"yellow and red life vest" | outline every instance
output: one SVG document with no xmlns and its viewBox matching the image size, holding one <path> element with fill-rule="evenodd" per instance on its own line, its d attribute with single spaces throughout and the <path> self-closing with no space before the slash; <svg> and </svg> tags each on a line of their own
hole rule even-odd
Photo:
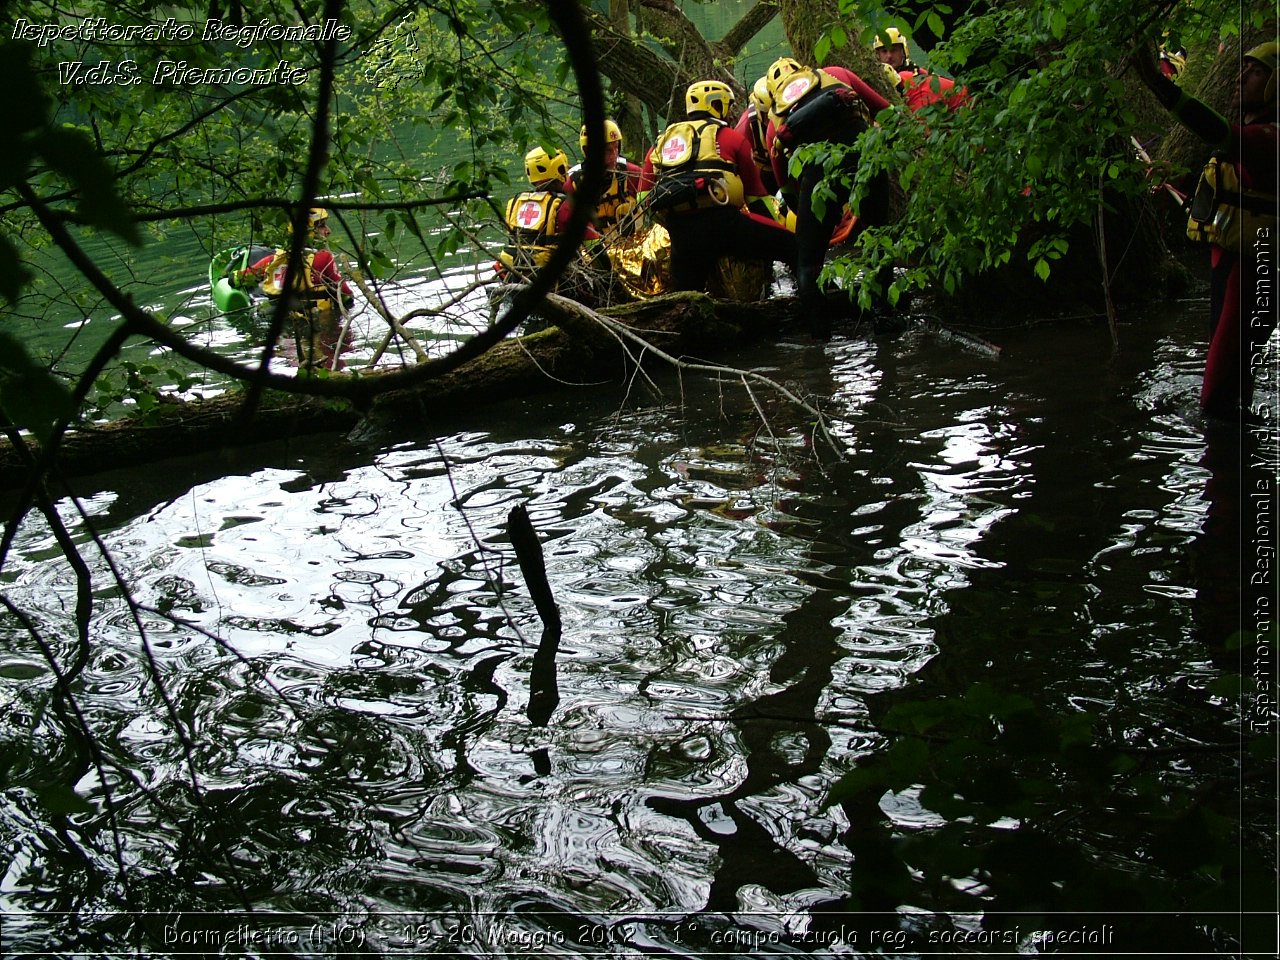
<svg viewBox="0 0 1280 960">
<path fill-rule="evenodd" d="M 268 297 L 277 298 L 287 293 L 297 299 L 329 307 L 333 307 L 334 291 L 326 284 L 315 282 L 313 269 L 317 251 L 309 250 L 305 252 L 297 276 L 290 278 L 288 268 L 289 250 L 278 249 L 266 269 L 264 278 L 259 286 Z"/>
<path fill-rule="evenodd" d="M 867 106 L 850 86 L 821 70 L 803 68 L 789 76 L 777 89 L 770 115 L 775 127 L 777 140 L 784 147 L 828 139 L 855 123 L 871 124 L 871 115 Z"/>
<path fill-rule="evenodd" d="M 559 211 L 566 198 L 562 193 L 544 190 L 524 192 L 512 198 L 506 208 L 505 223 L 511 235 L 511 241 L 499 255 L 499 260 L 508 268 L 518 272 L 520 268 L 540 267 L 550 259 L 559 232 L 557 222 Z"/>
<path fill-rule="evenodd" d="M 735 163 L 722 157 L 717 146 L 718 133 L 724 126 L 716 121 L 683 120 L 667 126 L 649 158 L 656 176 L 655 184 L 647 199 L 648 207 L 655 212 L 685 212 L 717 206 L 742 207 L 745 201 L 744 186 Z"/>
<path fill-rule="evenodd" d="M 610 227 L 627 217 L 633 212 L 635 204 L 634 192 L 629 188 L 627 161 L 620 156 L 614 166 L 606 171 L 606 182 L 596 209 L 594 220 L 599 226 Z M 581 166 L 577 166 L 570 171 L 570 176 L 576 189 L 582 176 Z"/>
</svg>

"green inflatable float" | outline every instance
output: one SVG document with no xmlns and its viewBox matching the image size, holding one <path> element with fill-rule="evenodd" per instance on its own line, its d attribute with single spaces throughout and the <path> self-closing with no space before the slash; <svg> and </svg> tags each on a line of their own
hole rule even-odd
<svg viewBox="0 0 1280 960">
<path fill-rule="evenodd" d="M 244 244 L 224 250 L 214 256 L 209 266 L 209 278 L 212 300 L 219 311 L 224 314 L 234 314 L 250 309 L 263 296 L 257 287 L 246 290 L 232 286 L 231 275 L 275 252 L 273 248 L 260 245 Z"/>
</svg>

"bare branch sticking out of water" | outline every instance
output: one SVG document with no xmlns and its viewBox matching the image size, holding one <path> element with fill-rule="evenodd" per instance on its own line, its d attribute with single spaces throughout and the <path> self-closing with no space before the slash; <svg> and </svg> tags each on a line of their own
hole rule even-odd
<svg viewBox="0 0 1280 960">
<path fill-rule="evenodd" d="M 561 616 L 553 595 L 547 576 L 542 548 L 526 509 L 522 504 L 518 504 L 508 513 L 508 534 L 514 547 L 520 568 L 533 601 L 546 630 L 558 633 L 561 629 Z"/>
<path fill-rule="evenodd" d="M 363 276 L 357 274 L 352 279 L 375 310 L 388 324 L 390 329 L 369 365 L 373 366 L 381 357 L 395 336 L 399 336 L 414 352 L 419 361 L 427 360 L 428 355 L 416 338 L 404 327 L 400 319 L 396 318 L 379 293 L 371 288 Z"/>
<path fill-rule="evenodd" d="M 837 457 L 843 457 L 844 451 L 827 426 L 827 418 L 822 412 L 782 384 L 757 372 L 723 365 L 687 361 L 673 356 L 655 346 L 630 327 L 568 298 L 555 294 L 548 294 L 547 299 L 558 311 L 595 323 L 616 338 L 632 342 L 641 348 L 641 353 L 647 352 L 678 370 L 739 379 L 746 388 L 752 383 L 765 386 L 802 410 L 814 419 L 816 436 L 820 436 Z"/>
</svg>

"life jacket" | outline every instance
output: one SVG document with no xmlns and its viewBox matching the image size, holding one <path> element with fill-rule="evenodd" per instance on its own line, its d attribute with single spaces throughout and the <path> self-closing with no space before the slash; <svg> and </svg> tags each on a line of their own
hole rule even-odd
<svg viewBox="0 0 1280 960">
<path fill-rule="evenodd" d="M 790 76 L 775 96 L 771 117 L 775 125 L 775 138 L 785 147 L 839 138 L 857 125 L 868 126 L 871 122 L 870 110 L 851 87 L 823 71 L 805 68 Z"/>
<path fill-rule="evenodd" d="M 636 198 L 628 186 L 627 160 L 620 156 L 614 167 L 606 170 L 606 182 L 596 208 L 595 219 L 596 223 L 605 227 L 611 226 L 623 220 L 633 212 Z M 575 188 L 579 188 L 583 173 L 581 165 L 576 165 L 569 174 Z"/>
<path fill-rule="evenodd" d="M 510 243 L 500 252 L 498 259 L 509 269 L 517 272 L 543 266 L 550 258 L 555 247 L 555 239 L 558 235 L 557 218 L 561 206 L 566 198 L 561 192 L 542 190 L 521 193 L 511 199 L 506 208 L 505 222 L 511 237 Z"/>
<path fill-rule="evenodd" d="M 1159 51 L 1159 59 L 1158 63 L 1160 71 L 1166 78 L 1174 79 L 1183 72 L 1186 66 L 1186 57 L 1184 53 L 1177 51 L 1168 51 L 1162 46 Z"/>
<path fill-rule="evenodd" d="M 646 200 L 649 209 L 661 215 L 673 212 L 682 213 L 719 206 L 742 207 L 745 201 L 744 187 L 735 163 L 720 156 L 717 145 L 718 132 L 724 126 L 716 121 L 683 120 L 668 126 L 660 137 L 650 157 L 657 179 Z"/>
<path fill-rule="evenodd" d="M 337 292 L 327 283 L 315 281 L 314 267 L 317 251 L 307 250 L 296 276 L 291 276 L 288 267 L 289 250 L 277 250 L 267 267 L 260 289 L 271 299 L 285 299 L 299 366 L 308 368 L 332 363 L 336 353 L 341 351 L 341 314 L 338 307 Z"/>
<path fill-rule="evenodd" d="M 328 285 L 315 283 L 313 272 L 316 251 L 310 249 L 304 253 L 303 260 L 297 276 L 290 279 L 288 272 L 289 250 L 277 249 L 265 272 L 260 288 L 269 298 L 279 298 L 287 293 L 293 299 L 320 305 L 329 308 L 333 307 L 333 292 Z"/>
<path fill-rule="evenodd" d="M 1193 240 L 1212 243 L 1229 252 L 1236 253 L 1251 244 L 1263 229 L 1276 229 L 1276 195 L 1243 188 L 1234 164 L 1217 156 L 1210 159 L 1203 170 L 1191 203 L 1187 225 L 1187 236 Z"/>
</svg>

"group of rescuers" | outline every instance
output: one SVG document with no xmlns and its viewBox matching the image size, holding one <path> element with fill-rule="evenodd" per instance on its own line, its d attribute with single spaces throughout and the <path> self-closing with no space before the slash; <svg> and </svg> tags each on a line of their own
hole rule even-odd
<svg viewBox="0 0 1280 960">
<path fill-rule="evenodd" d="M 606 183 L 586 238 L 589 244 L 633 229 L 641 211 L 664 226 L 669 235 L 670 288 L 677 290 L 703 290 L 721 258 L 780 262 L 794 267 L 802 315 L 814 336 L 827 336 L 833 319 L 852 309 L 848 293 L 821 290 L 819 279 L 828 246 L 866 227 L 888 223 L 889 181 L 883 172 L 874 177 L 854 219 L 843 201 L 816 205 L 811 201 L 825 173 L 820 160 L 804 163 L 793 177 L 789 166 L 798 147 L 821 142 L 851 146 L 890 102 L 850 69 L 834 66 L 816 69 L 784 56 L 776 60 L 752 88 L 749 107 L 738 116 L 732 87 L 718 80 L 699 80 L 686 88 L 685 117 L 667 126 L 639 166 L 621 157 L 622 133 L 613 120 L 604 123 Z M 570 168 L 564 152 L 535 147 L 525 155 L 525 171 L 533 188 L 510 199 L 504 217 L 511 241 L 498 260 L 504 269 L 519 278 L 547 260 L 570 215 L 572 198 L 581 180 L 581 166 Z M 967 96 L 948 78 L 934 77 L 910 61 L 907 38 L 894 27 L 877 37 L 876 53 L 912 110 L 943 99 L 954 110 Z M 884 312 L 884 294 L 893 278 L 891 267 L 878 279 L 877 313 Z M 856 154 L 849 151 L 840 171 L 851 179 L 856 170 Z M 585 152 L 588 128 L 583 126 L 580 142 Z"/>
<path fill-rule="evenodd" d="M 720 257 L 782 262 L 794 266 L 802 311 L 812 334 L 826 337 L 833 319 L 851 308 L 844 291 L 825 292 L 818 283 L 826 250 L 847 214 L 837 202 L 816 210 L 811 200 L 825 172 L 818 162 L 803 163 L 793 176 L 789 163 L 797 148 L 810 143 L 852 144 L 889 102 L 854 73 L 841 67 L 811 68 L 785 56 L 775 61 L 753 88 L 750 106 L 732 126 L 734 95 L 729 85 L 713 80 L 695 82 L 685 92 L 686 117 L 666 127 L 640 167 L 620 157 L 621 133 L 616 123 L 605 121 L 607 185 L 594 220 L 600 231 L 624 231 L 640 209 L 647 209 L 670 233 L 670 274 L 675 289 L 701 289 Z M 1188 200 L 1188 236 L 1210 244 L 1210 338 L 1200 403 L 1211 416 L 1233 420 L 1251 408 L 1253 346 L 1265 344 L 1276 323 L 1274 286 L 1278 164 L 1277 79 L 1280 45 L 1273 41 L 1254 46 L 1241 56 L 1230 121 L 1182 90 L 1173 80 L 1178 64 L 1139 45 L 1131 61 L 1158 101 L 1214 151 L 1196 183 L 1184 185 Z M 295 284 L 286 279 L 287 252 L 281 249 L 233 275 L 237 286 L 260 284 L 268 296 L 288 295 L 304 307 L 291 311 L 302 365 L 338 364 L 344 338 L 339 320 L 353 297 L 325 244 L 329 231 L 325 209 L 310 210 L 305 268 Z M 581 171 L 569 169 L 566 156 L 537 147 L 525 156 L 526 171 L 534 189 L 514 197 L 506 209 L 511 241 L 502 258 L 514 274 L 530 260 L 511 257 L 533 251 L 532 263 L 544 262 L 569 218 L 569 203 Z M 906 36 L 890 27 L 877 39 L 876 52 L 886 71 L 896 75 L 909 108 L 942 100 L 950 110 L 963 106 L 968 94 L 946 78 L 932 76 L 911 63 Z M 878 174 L 856 212 L 857 229 L 887 222 L 888 182 Z M 851 181 L 857 156 L 850 150 L 842 172 Z M 885 291 L 892 276 L 876 277 L 878 290 Z M 790 212 L 784 214 L 773 199 L 779 192 Z"/>
<path fill-rule="evenodd" d="M 825 172 L 820 161 L 807 162 L 792 171 L 791 160 L 801 145 L 822 142 L 850 146 L 889 102 L 852 71 L 836 66 L 814 69 L 785 56 L 775 61 L 753 87 L 748 107 L 733 124 L 734 93 L 727 84 L 713 80 L 695 82 L 686 90 L 686 117 L 666 127 L 639 167 L 619 156 L 622 137 L 616 122 L 605 121 L 607 184 L 595 222 L 602 231 L 625 229 L 639 209 L 646 210 L 669 231 L 671 286 L 676 289 L 702 289 L 720 257 L 781 262 L 794 266 L 802 316 L 814 336 L 827 337 L 834 318 L 851 311 L 848 293 L 823 290 L 818 282 L 827 248 L 850 221 L 839 201 L 815 209 L 812 199 Z M 1231 421 L 1250 411 L 1253 382 L 1250 345 L 1264 344 L 1276 324 L 1274 289 L 1260 284 L 1274 264 L 1258 255 L 1274 248 L 1277 223 L 1277 61 L 1280 44 L 1266 41 L 1242 54 L 1230 121 L 1182 91 L 1175 81 L 1186 58 L 1161 46 L 1158 57 L 1141 44 L 1134 50 L 1133 65 L 1161 104 L 1214 151 L 1197 183 L 1186 184 L 1189 237 L 1211 245 L 1210 341 L 1200 399 L 1206 414 Z M 526 170 L 534 189 L 511 200 L 505 217 L 511 238 L 503 262 L 513 267 L 512 251 L 533 249 L 545 263 L 556 234 L 564 228 L 579 170 L 570 171 L 563 151 L 550 155 L 540 146 L 526 154 Z M 875 53 L 911 111 L 940 101 L 953 111 L 968 103 L 968 93 L 951 81 L 912 64 L 906 35 L 890 26 L 876 38 Z M 889 191 L 885 174 L 874 176 L 856 212 L 854 231 L 887 223 Z M 875 277 L 876 313 L 882 311 L 892 272 Z M 838 172 L 851 183 L 858 158 L 849 150 Z"/>
</svg>

